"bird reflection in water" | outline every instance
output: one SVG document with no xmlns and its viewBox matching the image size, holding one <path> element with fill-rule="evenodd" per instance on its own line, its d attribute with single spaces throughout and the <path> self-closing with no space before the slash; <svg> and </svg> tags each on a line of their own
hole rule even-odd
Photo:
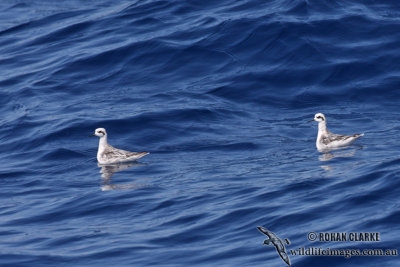
<svg viewBox="0 0 400 267">
<path fill-rule="evenodd" d="M 324 153 L 319 156 L 319 161 L 324 162 L 331 160 L 335 158 L 340 158 L 351 157 L 355 156 L 357 150 L 360 150 L 364 147 L 360 146 L 352 146 L 352 148 L 344 150 L 341 150 L 333 152 L 335 150 L 331 150 Z M 329 165 L 321 165 L 320 167 L 327 171 L 332 171 L 333 169 L 333 167 Z"/>
<path fill-rule="evenodd" d="M 121 163 L 117 164 L 107 165 L 98 164 L 98 167 L 101 167 L 100 172 L 103 179 L 103 185 L 101 186 L 101 190 L 104 191 L 113 190 L 136 189 L 146 187 L 146 185 L 141 185 L 132 183 L 124 184 L 112 184 L 111 181 L 111 177 L 116 173 L 127 169 L 130 168 L 142 166 L 144 166 L 147 164 L 144 164 L 136 162 L 131 162 L 129 163 Z"/>
</svg>

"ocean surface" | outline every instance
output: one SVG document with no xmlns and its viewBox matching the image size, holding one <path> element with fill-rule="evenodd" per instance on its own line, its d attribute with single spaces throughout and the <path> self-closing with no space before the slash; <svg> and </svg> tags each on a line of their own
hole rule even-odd
<svg viewBox="0 0 400 267">
<path fill-rule="evenodd" d="M 396 0 L 383 1 L 355 0 L 267 0 L 173 1 L 151 0 L 125 1 L 99 0 L 93 1 L 1 0 L 0 9 L 0 266 L 287 266 L 273 246 L 262 245 L 266 237 L 256 227 L 264 226 L 282 239 L 290 239 L 290 245 L 285 244 L 292 266 L 399 266 L 399 256 L 293 256 L 290 251 L 303 248 L 340 249 L 400 249 L 400 2 Z M 111 146 L 131 151 L 150 151 L 149 155 L 133 163 L 99 167 L 96 158 L 98 137 L 89 137 L 99 126 L 107 129 Z M 353 146 L 323 154 L 316 151 L 317 122 L 309 122 L 317 112 L 325 113 L 330 131 L 341 134 L 366 133 Z M 325 242 L 308 240 L 309 233 L 355 233 L 364 232 L 380 233 L 380 242 Z"/>
</svg>

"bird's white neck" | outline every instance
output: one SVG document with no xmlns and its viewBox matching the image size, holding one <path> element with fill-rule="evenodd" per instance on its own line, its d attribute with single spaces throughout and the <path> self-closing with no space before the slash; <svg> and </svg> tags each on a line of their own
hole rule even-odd
<svg viewBox="0 0 400 267">
<path fill-rule="evenodd" d="M 102 153 L 108 144 L 107 140 L 107 136 L 104 136 L 99 138 L 99 142 L 98 153 Z"/>
<path fill-rule="evenodd" d="M 319 133 L 323 134 L 328 132 L 327 131 L 326 121 L 321 121 L 320 123 L 319 121 L 318 128 L 318 133 L 321 134 Z"/>
<path fill-rule="evenodd" d="M 323 122 L 319 122 L 318 127 L 318 134 L 316 142 L 317 148 L 319 147 L 322 139 L 328 132 L 326 124 L 326 121 L 321 121 Z"/>
</svg>

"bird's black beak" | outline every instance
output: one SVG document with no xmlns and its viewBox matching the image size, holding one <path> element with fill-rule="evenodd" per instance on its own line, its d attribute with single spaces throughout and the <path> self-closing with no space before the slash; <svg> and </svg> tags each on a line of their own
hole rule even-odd
<svg viewBox="0 0 400 267">
<path fill-rule="evenodd" d="M 96 135 L 94 134 L 90 135 L 87 137 L 92 137 Z"/>
<path fill-rule="evenodd" d="M 313 119 L 307 122 L 312 122 L 316 120 L 314 119 Z"/>
</svg>

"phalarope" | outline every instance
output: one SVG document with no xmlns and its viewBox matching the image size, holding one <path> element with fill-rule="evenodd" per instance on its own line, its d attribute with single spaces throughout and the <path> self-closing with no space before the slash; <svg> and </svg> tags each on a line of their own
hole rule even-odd
<svg viewBox="0 0 400 267">
<path fill-rule="evenodd" d="M 107 139 L 107 131 L 103 128 L 97 128 L 92 136 L 96 136 L 100 137 L 98 150 L 97 155 L 97 159 L 100 164 L 108 164 L 128 162 L 134 161 L 150 153 L 148 152 L 131 152 L 115 148 L 108 144 Z"/>
<path fill-rule="evenodd" d="M 321 113 L 316 113 L 313 120 L 319 122 L 318 129 L 318 134 L 316 142 L 316 146 L 318 151 L 322 152 L 333 149 L 342 147 L 347 146 L 351 144 L 359 138 L 365 134 L 343 135 L 334 134 L 328 131 L 326 124 L 326 120 L 325 115 Z"/>
</svg>

